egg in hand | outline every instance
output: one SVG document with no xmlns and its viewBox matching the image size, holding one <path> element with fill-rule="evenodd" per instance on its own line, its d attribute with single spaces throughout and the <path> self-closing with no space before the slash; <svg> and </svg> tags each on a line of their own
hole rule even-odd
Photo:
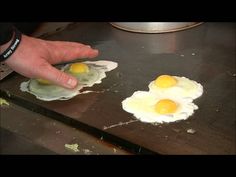
<svg viewBox="0 0 236 177">
<path fill-rule="evenodd" d="M 36 96 L 38 99 L 46 101 L 59 100 L 67 100 L 79 94 L 84 93 L 79 91 L 84 87 L 91 87 L 95 84 L 98 84 L 102 82 L 102 79 L 106 77 L 106 72 L 110 71 L 116 68 L 119 65 L 115 62 L 103 60 L 99 60 L 101 61 L 83 62 L 79 62 L 65 65 L 65 66 L 61 68 L 62 71 L 68 74 L 72 75 L 76 77 L 78 81 L 78 85 L 73 89 L 67 89 L 63 87 L 54 84 L 46 80 L 39 78 L 41 79 L 30 79 L 29 81 L 21 83 L 21 90 L 24 91 L 28 92 Z"/>
<path fill-rule="evenodd" d="M 126 111 L 132 114 L 138 119 L 143 122 L 155 123 L 172 122 L 180 120 L 184 120 L 186 119 L 194 113 L 194 110 L 198 109 L 197 105 L 193 104 L 191 99 L 187 98 L 179 98 L 165 95 L 165 96 L 158 95 L 151 92 L 141 91 L 135 91 L 131 97 L 129 97 L 122 101 L 122 108 Z"/>
<path fill-rule="evenodd" d="M 170 95 L 175 97 L 188 98 L 195 99 L 199 97 L 203 94 L 203 88 L 201 84 L 189 79 L 185 77 L 172 76 L 168 75 L 162 75 L 158 77 L 153 81 L 149 84 L 149 91 L 159 95 Z"/>
</svg>

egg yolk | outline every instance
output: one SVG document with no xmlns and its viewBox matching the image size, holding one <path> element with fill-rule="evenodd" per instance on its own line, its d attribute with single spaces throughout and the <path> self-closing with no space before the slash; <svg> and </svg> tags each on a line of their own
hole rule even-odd
<svg viewBox="0 0 236 177">
<path fill-rule="evenodd" d="M 48 80 L 42 79 L 37 79 L 37 81 L 41 84 L 42 84 L 46 85 L 51 84 Z"/>
<path fill-rule="evenodd" d="M 165 99 L 158 101 L 155 106 L 155 109 L 157 113 L 162 114 L 168 114 L 176 112 L 177 108 L 177 104 L 173 101 L 169 99 Z"/>
<path fill-rule="evenodd" d="M 89 72 L 89 69 L 87 65 L 83 63 L 74 63 L 76 64 L 72 64 L 69 69 L 70 72 L 73 73 L 85 73 Z"/>
<path fill-rule="evenodd" d="M 168 75 L 163 75 L 159 76 L 155 81 L 155 85 L 158 87 L 165 88 L 171 87 L 177 84 L 177 80 L 173 77 Z"/>
</svg>

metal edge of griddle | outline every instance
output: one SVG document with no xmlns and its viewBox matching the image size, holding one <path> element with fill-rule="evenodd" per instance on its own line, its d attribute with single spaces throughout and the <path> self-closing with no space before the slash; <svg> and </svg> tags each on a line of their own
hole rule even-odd
<svg viewBox="0 0 236 177">
<path fill-rule="evenodd" d="M 8 99 L 15 104 L 25 108 L 36 113 L 38 113 L 48 117 L 49 118 L 56 120 L 74 128 L 76 128 L 89 134 L 101 140 L 101 136 L 104 142 L 110 143 L 120 148 L 132 153 L 140 155 L 161 155 L 159 153 L 141 146 L 137 144 L 133 143 L 119 137 L 103 131 L 84 123 L 69 117 L 56 112 L 51 110 L 46 109 L 46 108 L 36 104 L 32 104 L 32 103 L 26 100 L 20 98 L 14 95 L 9 95 L 9 93 L 0 89 L 0 94 L 2 98 Z"/>
</svg>

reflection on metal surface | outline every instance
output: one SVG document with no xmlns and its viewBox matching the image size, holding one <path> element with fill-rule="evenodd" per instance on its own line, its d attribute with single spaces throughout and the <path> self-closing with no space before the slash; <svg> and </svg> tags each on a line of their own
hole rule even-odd
<svg viewBox="0 0 236 177">
<path fill-rule="evenodd" d="M 39 27 L 33 32 L 32 36 L 37 37 L 43 38 L 47 36 L 51 35 L 64 30 L 69 26 L 75 24 L 72 22 L 44 22 L 46 23 L 41 23 Z"/>
<path fill-rule="evenodd" d="M 137 118 L 136 120 L 132 120 L 125 122 L 120 122 L 116 124 L 109 126 L 105 126 L 104 125 L 103 130 L 105 130 L 116 127 L 124 125 L 127 125 L 131 123 L 139 121 Z"/>
<path fill-rule="evenodd" d="M 111 32 L 118 45 L 124 50 L 126 50 L 129 52 L 141 53 L 146 54 L 146 53 L 151 54 L 164 54 L 176 53 L 180 51 L 185 50 L 189 48 L 197 48 L 201 47 L 206 33 L 206 29 L 205 31 L 206 26 L 204 25 L 200 26 L 201 30 L 198 29 L 200 28 L 194 28 L 194 29 L 182 32 L 174 33 L 151 34 L 137 33 L 132 33 L 114 28 L 112 28 Z M 193 34 L 198 37 L 193 38 Z"/>
</svg>

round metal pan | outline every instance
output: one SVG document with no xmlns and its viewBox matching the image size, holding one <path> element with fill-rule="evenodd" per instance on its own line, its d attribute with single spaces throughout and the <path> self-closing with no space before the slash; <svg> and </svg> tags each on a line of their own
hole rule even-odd
<svg viewBox="0 0 236 177">
<path fill-rule="evenodd" d="M 133 32 L 144 33 L 162 33 L 179 31 L 187 29 L 192 28 L 201 24 L 203 23 L 201 22 L 111 22 L 111 25 L 120 29 Z"/>
</svg>

